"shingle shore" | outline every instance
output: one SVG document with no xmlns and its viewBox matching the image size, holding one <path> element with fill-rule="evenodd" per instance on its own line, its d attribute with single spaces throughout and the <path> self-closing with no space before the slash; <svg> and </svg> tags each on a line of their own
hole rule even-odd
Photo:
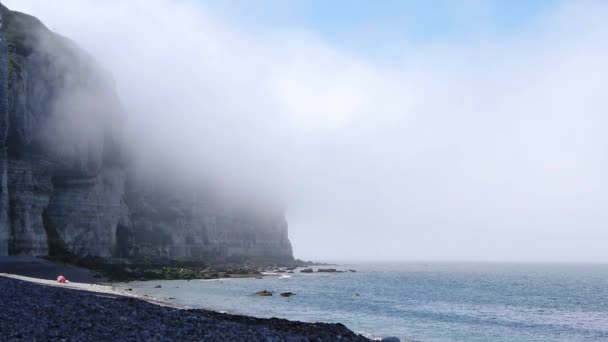
<svg viewBox="0 0 608 342">
<path fill-rule="evenodd" d="M 154 304 L 142 299 L 104 293 L 97 293 L 37 284 L 15 279 L 0 277 L 0 340 L 7 341 L 18 340 L 63 341 L 261 341 L 369 341 L 369 339 L 354 333 L 341 324 L 313 323 L 303 323 L 274 318 L 264 319 L 245 316 L 224 314 L 206 310 L 182 309 Z"/>
</svg>

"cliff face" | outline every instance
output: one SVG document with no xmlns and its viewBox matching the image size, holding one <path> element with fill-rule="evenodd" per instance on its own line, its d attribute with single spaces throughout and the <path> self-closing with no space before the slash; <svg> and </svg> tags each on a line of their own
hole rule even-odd
<svg viewBox="0 0 608 342">
<path fill-rule="evenodd" d="M 150 183 L 134 185 L 130 183 L 128 199 L 132 223 L 132 235 L 129 240 L 134 241 L 131 252 L 135 257 L 180 259 L 225 260 L 243 256 L 279 260 L 292 260 L 292 250 L 287 234 L 287 224 L 282 213 L 275 210 L 252 208 L 250 204 L 222 199 L 212 193 L 182 189 L 178 191 Z"/>
<path fill-rule="evenodd" d="M 106 77 L 89 57 L 68 40 L 51 32 L 36 18 L 17 12 L 12 12 L 0 5 L 1 26 L 0 31 L 0 256 L 21 254 L 44 255 L 71 252 L 82 256 L 155 258 L 213 260 L 234 257 L 260 257 L 284 260 L 292 260 L 291 246 L 287 236 L 287 226 L 282 212 L 274 210 L 256 211 L 250 207 L 224 201 L 204 192 L 158 186 L 132 179 L 127 183 L 127 176 L 134 174 L 128 169 L 118 135 L 122 114 L 117 97 Z"/>
</svg>

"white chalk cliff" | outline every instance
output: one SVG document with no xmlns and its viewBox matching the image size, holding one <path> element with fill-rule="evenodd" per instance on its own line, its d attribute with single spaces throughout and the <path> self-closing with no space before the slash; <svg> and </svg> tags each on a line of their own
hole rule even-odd
<svg viewBox="0 0 608 342">
<path fill-rule="evenodd" d="M 282 208 L 261 211 L 226 201 L 203 191 L 172 188 L 169 174 L 166 184 L 158 185 L 138 180 L 130 169 L 130 157 L 126 157 L 118 133 L 124 116 L 110 78 L 94 61 L 69 40 L 50 31 L 36 18 L 22 13 L 13 12 L 0 4 L 0 256 L 25 254 L 40 256 L 69 252 L 77 255 L 126 258 L 212 260 L 253 257 L 277 260 L 292 260 L 292 251 Z"/>
</svg>

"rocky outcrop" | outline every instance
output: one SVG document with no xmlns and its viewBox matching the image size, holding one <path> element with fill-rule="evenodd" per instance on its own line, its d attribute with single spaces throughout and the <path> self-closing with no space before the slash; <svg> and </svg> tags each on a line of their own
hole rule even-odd
<svg viewBox="0 0 608 342">
<path fill-rule="evenodd" d="M 53 33 L 34 17 L 11 11 L 0 5 L 1 28 L 0 33 L 0 255 L 53 255 L 67 252 L 83 256 L 155 259 L 219 260 L 243 257 L 292 260 L 292 252 L 282 211 L 275 208 L 260 210 L 251 206 L 227 201 L 205 191 L 174 187 L 169 175 L 161 185 L 138 179 L 126 160 L 119 128 L 124 116 L 109 78 L 96 63 L 69 40 Z"/>
</svg>

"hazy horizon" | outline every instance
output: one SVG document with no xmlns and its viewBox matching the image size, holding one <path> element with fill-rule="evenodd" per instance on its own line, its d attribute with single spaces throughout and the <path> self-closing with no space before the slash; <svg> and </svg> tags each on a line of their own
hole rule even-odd
<svg viewBox="0 0 608 342">
<path fill-rule="evenodd" d="M 608 31 L 608 4 L 597 1 L 504 1 L 424 2 L 272 1 L 134 0 L 130 1 L 58 0 L 2 0 L 8 8 L 35 15 L 51 29 L 75 41 L 111 73 L 126 114 L 128 131 L 141 153 L 153 154 L 156 162 L 174 164 L 182 177 L 195 179 L 203 174 L 225 184 L 234 184 L 234 191 L 248 191 L 281 200 L 285 204 L 295 258 L 307 260 L 542 262 L 607 262 L 608 184 L 608 100 L 601 85 L 608 79 L 608 45 L 603 38 Z"/>
</svg>

